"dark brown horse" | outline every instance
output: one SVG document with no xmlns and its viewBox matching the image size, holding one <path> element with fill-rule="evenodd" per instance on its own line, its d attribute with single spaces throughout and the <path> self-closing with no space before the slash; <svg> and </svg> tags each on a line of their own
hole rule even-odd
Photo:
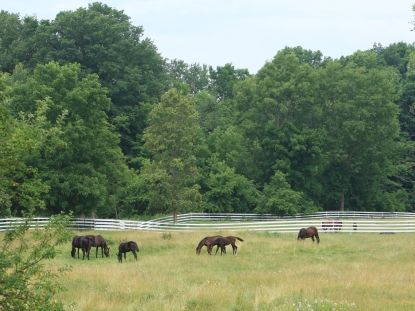
<svg viewBox="0 0 415 311">
<path fill-rule="evenodd" d="M 119 247 L 119 251 L 117 255 L 118 259 L 119 262 L 122 263 L 122 256 L 124 253 L 124 259 L 126 262 L 126 253 L 131 251 L 133 254 L 136 261 L 137 261 L 137 256 L 136 252 L 139 252 L 139 249 L 137 243 L 133 241 L 129 241 L 129 242 L 120 243 Z"/>
<path fill-rule="evenodd" d="M 222 236 L 207 236 L 201 240 L 196 248 L 196 254 L 199 255 L 203 246 L 206 246 L 210 255 L 211 252 L 211 248 L 209 248 L 212 243 L 218 238 Z"/>
<path fill-rule="evenodd" d="M 98 258 L 97 253 L 98 255 L 98 248 L 101 248 L 101 257 L 104 257 L 104 253 L 106 257 L 109 257 L 109 247 L 108 247 L 105 239 L 100 235 L 95 236 L 93 235 L 88 235 L 86 237 L 91 238 L 89 239 L 93 240 L 93 244 L 92 246 L 96 247 L 96 258 Z"/>
<path fill-rule="evenodd" d="M 215 245 L 217 246 L 215 254 L 217 254 L 219 248 L 221 248 L 221 256 L 223 252 L 224 253 L 226 254 L 226 247 L 227 245 L 231 245 L 233 250 L 233 255 L 236 255 L 237 251 L 236 240 L 243 241 L 245 240 L 235 236 L 228 236 L 226 237 L 220 237 L 214 240 L 208 247 L 208 253 L 211 254 L 212 249 Z"/>
<path fill-rule="evenodd" d="M 318 245 L 320 242 L 320 241 L 317 228 L 313 226 L 311 226 L 307 228 L 301 228 L 298 234 L 297 240 L 303 240 L 307 238 L 311 238 L 314 244 L 314 237 L 316 238 Z"/>
<path fill-rule="evenodd" d="M 94 245 L 94 241 L 91 237 L 87 236 L 81 236 L 79 240 L 81 247 L 83 255 L 83 261 L 85 258 L 85 254 L 87 258 L 89 261 L 90 257 L 90 250 L 93 245 Z"/>
</svg>

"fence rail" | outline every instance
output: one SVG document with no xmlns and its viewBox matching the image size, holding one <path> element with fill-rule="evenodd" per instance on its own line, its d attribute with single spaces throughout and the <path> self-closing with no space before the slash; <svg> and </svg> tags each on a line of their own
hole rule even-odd
<svg viewBox="0 0 415 311">
<path fill-rule="evenodd" d="M 286 232 L 298 232 L 299 228 L 315 225 L 321 232 L 362 232 L 385 233 L 415 232 L 415 213 L 342 212 L 319 212 L 314 214 L 283 217 L 266 214 L 194 213 L 183 214 L 177 215 L 177 222 L 173 223 L 173 217 L 169 216 L 147 221 L 142 221 L 111 219 L 74 218 L 71 223 L 71 228 L 78 230 L 118 230 L 165 231 L 259 231 Z M 17 225 L 25 223 L 25 219 L 19 218 L 0 219 L 0 231 L 9 230 Z M 41 217 L 32 219 L 29 223 L 31 228 L 42 228 L 48 224 L 50 218 Z"/>
</svg>

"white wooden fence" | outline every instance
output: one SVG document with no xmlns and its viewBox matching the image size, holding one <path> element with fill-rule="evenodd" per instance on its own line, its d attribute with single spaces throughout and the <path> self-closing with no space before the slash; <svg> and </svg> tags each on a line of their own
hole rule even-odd
<svg viewBox="0 0 415 311">
<path fill-rule="evenodd" d="M 415 213 L 344 212 L 319 212 L 314 214 L 283 217 L 266 214 L 259 214 L 195 213 L 181 214 L 177 216 L 177 222 L 173 223 L 173 218 L 169 216 L 148 221 L 142 221 L 110 219 L 75 218 L 71 224 L 72 228 L 78 230 L 133 230 L 171 232 L 176 231 L 260 231 L 283 232 L 297 232 L 301 227 L 316 226 L 322 232 L 332 233 L 337 232 L 346 232 L 350 233 L 357 232 L 389 233 L 410 232 L 415 232 Z M 0 219 L 0 231 L 8 230 L 25 221 L 21 218 Z M 48 223 L 49 219 L 40 217 L 31 220 L 29 225 L 33 228 L 42 228 Z"/>
</svg>

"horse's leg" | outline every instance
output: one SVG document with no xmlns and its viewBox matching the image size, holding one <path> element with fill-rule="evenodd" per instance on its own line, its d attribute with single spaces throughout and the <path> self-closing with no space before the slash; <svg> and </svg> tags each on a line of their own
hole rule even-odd
<svg viewBox="0 0 415 311">
<path fill-rule="evenodd" d="M 317 244 L 321 243 L 320 242 L 319 236 L 317 233 L 316 236 Z"/>
<path fill-rule="evenodd" d="M 135 259 L 137 262 L 137 255 L 135 250 L 132 251 Z"/>
<path fill-rule="evenodd" d="M 77 256 L 79 260 L 79 252 L 80 248 L 78 246 L 77 251 Z"/>
<path fill-rule="evenodd" d="M 218 251 L 220 246 L 219 245 L 215 245 L 217 246 L 215 254 L 216 255 Z M 222 246 L 221 248 L 221 254 L 222 252 Z"/>
<path fill-rule="evenodd" d="M 96 258 L 99 258 L 97 257 L 98 251 L 98 246 L 96 246 Z"/>
<path fill-rule="evenodd" d="M 311 236 L 311 238 L 314 244 L 315 241 L 314 236 Z"/>
<path fill-rule="evenodd" d="M 126 261 L 126 252 L 124 252 L 124 261 Z"/>
<path fill-rule="evenodd" d="M 236 253 L 237 248 L 235 243 L 233 242 L 230 243 L 230 244 L 232 248 L 232 252 L 234 256 Z"/>
</svg>

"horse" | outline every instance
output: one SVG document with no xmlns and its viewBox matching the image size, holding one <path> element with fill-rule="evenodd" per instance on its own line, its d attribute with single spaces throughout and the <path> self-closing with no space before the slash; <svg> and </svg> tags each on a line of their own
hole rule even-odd
<svg viewBox="0 0 415 311">
<path fill-rule="evenodd" d="M 311 226 L 307 228 L 301 228 L 299 231 L 298 235 L 297 240 L 303 240 L 307 238 L 311 238 L 314 244 L 314 237 L 316 238 L 318 245 L 320 242 L 320 241 L 317 228 L 313 226 Z"/>
<path fill-rule="evenodd" d="M 81 236 L 79 240 L 83 254 L 83 261 L 85 258 L 85 253 L 88 260 L 90 259 L 89 254 L 90 256 L 90 250 L 91 248 L 94 244 L 94 240 L 89 236 Z"/>
<path fill-rule="evenodd" d="M 139 252 L 139 249 L 137 243 L 133 241 L 129 241 L 129 242 L 120 243 L 119 247 L 119 251 L 117 255 L 118 259 L 119 262 L 122 263 L 122 256 L 124 253 L 124 259 L 126 262 L 126 253 L 131 251 L 132 252 L 134 256 L 136 261 L 137 261 L 137 256 L 136 252 Z"/>
<path fill-rule="evenodd" d="M 105 239 L 100 235 L 95 236 L 93 235 L 87 235 L 87 237 L 91 239 L 94 242 L 92 246 L 96 247 L 96 257 L 97 259 L 98 249 L 100 246 L 101 250 L 101 257 L 104 257 L 104 253 L 106 257 L 109 257 L 109 247 L 108 247 Z"/>
<path fill-rule="evenodd" d="M 199 255 L 203 246 L 206 246 L 208 248 L 208 252 L 210 255 L 211 247 L 209 250 L 210 244 L 214 242 L 214 240 L 222 236 L 207 236 L 201 240 L 196 248 L 196 254 Z"/>
<path fill-rule="evenodd" d="M 80 238 L 82 237 L 78 236 L 74 236 L 72 240 L 72 246 L 71 255 L 74 259 L 75 258 L 76 250 L 77 248 L 78 260 L 79 258 L 79 250 L 82 246 L 81 245 Z"/>
<path fill-rule="evenodd" d="M 223 252 L 224 253 L 226 254 L 226 250 L 225 246 L 230 244 L 232 247 L 233 251 L 233 255 L 236 255 L 237 251 L 236 240 L 242 241 L 243 242 L 244 240 L 238 237 L 234 236 L 229 236 L 225 237 L 219 237 L 213 241 L 212 242 L 208 247 L 208 253 L 211 254 L 211 249 L 212 251 L 213 246 L 217 246 L 215 254 L 216 255 L 220 246 L 221 250 L 221 256 Z"/>
</svg>

